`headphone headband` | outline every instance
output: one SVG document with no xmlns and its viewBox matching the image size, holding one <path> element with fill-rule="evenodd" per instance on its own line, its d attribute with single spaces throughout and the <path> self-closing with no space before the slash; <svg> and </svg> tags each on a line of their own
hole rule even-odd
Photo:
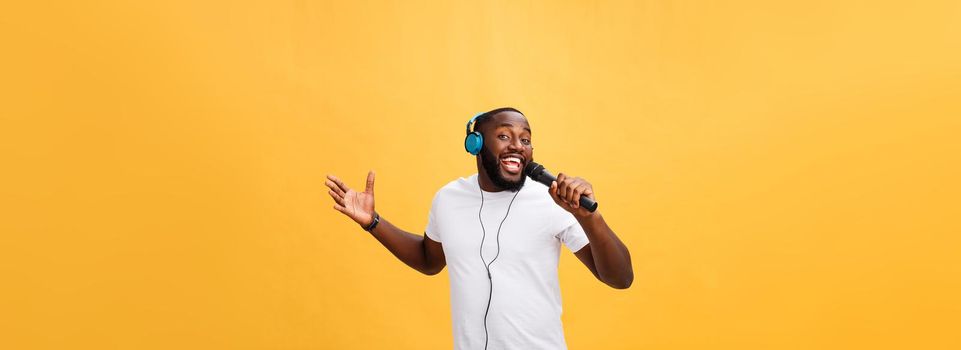
<svg viewBox="0 0 961 350">
<path fill-rule="evenodd" d="M 471 118 L 467 124 L 466 129 L 466 133 L 469 134 L 473 131 L 471 131 L 471 126 L 475 121 L 477 118 L 484 114 L 483 111 L 482 113 L 478 113 Z"/>
</svg>

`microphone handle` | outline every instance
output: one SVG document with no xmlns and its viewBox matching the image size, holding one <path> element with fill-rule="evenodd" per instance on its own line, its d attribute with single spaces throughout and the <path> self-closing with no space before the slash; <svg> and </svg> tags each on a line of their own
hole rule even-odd
<svg viewBox="0 0 961 350">
<path fill-rule="evenodd" d="M 580 206 L 586 209 L 590 212 L 595 212 L 597 208 L 598 204 L 592 199 L 587 196 L 583 195 L 580 196 L 579 201 Z"/>
<path fill-rule="evenodd" d="M 592 199 L 584 195 L 580 195 L 579 202 L 580 206 L 586 209 L 590 212 L 594 213 L 599 205 Z M 535 180 L 549 187 L 550 187 L 552 182 L 556 181 L 556 177 L 545 169 L 543 169 L 540 175 Z"/>
</svg>

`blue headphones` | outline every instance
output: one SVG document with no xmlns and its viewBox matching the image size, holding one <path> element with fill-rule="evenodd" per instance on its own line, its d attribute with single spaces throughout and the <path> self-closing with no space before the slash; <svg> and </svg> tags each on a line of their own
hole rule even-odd
<svg viewBox="0 0 961 350">
<path fill-rule="evenodd" d="M 465 148 L 467 152 L 473 155 L 479 154 L 482 148 L 483 144 L 483 136 L 480 132 L 476 131 L 471 132 L 471 126 L 475 121 L 479 117 L 485 113 L 478 113 L 468 122 L 466 127 Z"/>
</svg>

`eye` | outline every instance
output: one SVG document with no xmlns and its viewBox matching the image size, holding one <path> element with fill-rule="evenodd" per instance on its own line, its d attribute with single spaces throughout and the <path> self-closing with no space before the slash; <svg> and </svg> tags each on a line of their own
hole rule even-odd
<svg viewBox="0 0 961 350">
<path fill-rule="evenodd" d="M 523 139 L 521 140 L 524 145 L 530 145 L 531 143 L 530 139 Z"/>
<path fill-rule="evenodd" d="M 498 135 L 498 138 L 502 140 L 507 140 L 508 138 L 508 136 L 506 135 L 500 134 L 502 135 Z"/>
</svg>

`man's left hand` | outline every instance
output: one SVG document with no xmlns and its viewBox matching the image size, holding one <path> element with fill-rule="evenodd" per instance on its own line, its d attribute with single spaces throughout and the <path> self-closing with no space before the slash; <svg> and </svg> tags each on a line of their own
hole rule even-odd
<svg viewBox="0 0 961 350">
<path fill-rule="evenodd" d="M 595 200 L 593 188 L 590 183 L 583 179 L 578 177 L 570 177 L 563 173 L 559 173 L 556 181 L 553 182 L 549 190 L 550 195 L 557 204 L 569 212 L 578 217 L 587 217 L 592 215 L 593 213 L 580 206 L 579 201 L 581 194 Z"/>
</svg>

